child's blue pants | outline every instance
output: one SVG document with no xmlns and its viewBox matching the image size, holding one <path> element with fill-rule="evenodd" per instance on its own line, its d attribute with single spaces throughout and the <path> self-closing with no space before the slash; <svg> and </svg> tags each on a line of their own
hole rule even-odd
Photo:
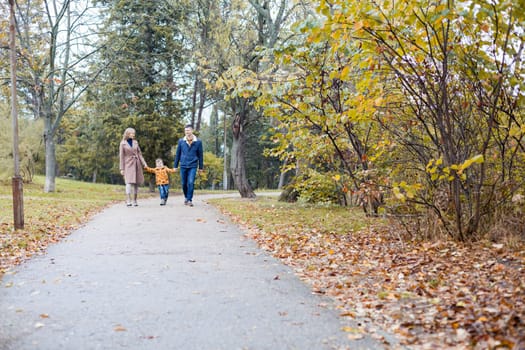
<svg viewBox="0 0 525 350">
<path fill-rule="evenodd" d="M 168 199 L 169 191 L 169 185 L 167 184 L 163 185 L 158 185 L 158 187 L 160 195 L 160 199 Z"/>
</svg>

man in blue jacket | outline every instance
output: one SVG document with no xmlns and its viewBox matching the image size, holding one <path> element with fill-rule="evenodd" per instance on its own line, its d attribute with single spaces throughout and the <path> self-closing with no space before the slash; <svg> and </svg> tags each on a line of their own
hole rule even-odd
<svg viewBox="0 0 525 350">
<path fill-rule="evenodd" d="M 180 165 L 180 171 L 181 183 L 185 199 L 184 204 L 186 205 L 193 206 L 192 200 L 193 196 L 195 179 L 197 171 L 202 172 L 203 170 L 203 148 L 202 143 L 193 133 L 193 129 L 192 125 L 186 125 L 184 129 L 185 137 L 179 140 L 178 143 L 174 163 L 174 167 L 176 171 Z"/>
</svg>

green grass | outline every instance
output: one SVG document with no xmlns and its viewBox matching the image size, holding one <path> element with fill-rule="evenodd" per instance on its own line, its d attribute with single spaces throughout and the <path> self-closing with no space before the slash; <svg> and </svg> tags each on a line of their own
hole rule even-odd
<svg viewBox="0 0 525 350">
<path fill-rule="evenodd" d="M 122 199 L 124 190 L 123 185 L 116 185 L 96 184 L 61 178 L 56 178 L 56 191 L 51 193 L 46 193 L 43 191 L 45 178 L 42 176 L 35 176 L 32 183 L 23 183 L 24 196 L 28 196 L 49 199 L 57 198 L 64 199 L 82 199 L 100 201 L 113 200 Z M 0 186 L 0 195 L 12 195 L 11 183 L 2 182 Z"/>
<path fill-rule="evenodd" d="M 43 191 L 44 183 L 44 177 L 40 176 L 35 176 L 33 183 L 27 184 L 23 184 L 23 193 L 24 215 L 25 222 L 30 225 L 36 221 L 57 219 L 59 224 L 65 224 L 78 221 L 75 214 L 70 212 L 83 213 L 106 205 L 124 198 L 124 191 L 123 186 L 96 184 L 82 182 L 69 179 L 56 178 L 56 192 L 46 193 Z M 12 188 L 10 183 L 3 183 L 0 187 L 0 224 L 11 223 L 13 217 L 12 200 Z"/>
<path fill-rule="evenodd" d="M 251 199 L 226 198 L 209 200 L 210 202 L 225 211 L 232 214 L 248 224 L 253 225 L 268 232 L 280 231 L 297 232 L 303 230 L 314 230 L 324 233 L 345 234 L 358 231 L 366 227 L 369 223 L 369 219 L 365 217 L 359 208 L 348 208 L 336 206 L 316 205 L 302 205 L 298 203 L 293 203 L 279 202 L 276 197 L 268 197 L 260 194 L 255 200 Z"/>
</svg>

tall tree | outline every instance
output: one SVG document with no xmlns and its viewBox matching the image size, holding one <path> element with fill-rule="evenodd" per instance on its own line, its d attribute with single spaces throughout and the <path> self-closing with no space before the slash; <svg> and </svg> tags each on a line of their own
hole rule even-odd
<svg viewBox="0 0 525 350">
<path fill-rule="evenodd" d="M 92 38 L 93 18 L 89 13 L 93 8 L 89 1 L 72 1 L 44 0 L 42 1 L 23 1 L 18 3 L 17 10 L 17 28 L 22 49 L 21 53 L 22 71 L 20 75 L 22 88 L 27 92 L 25 96 L 32 109 L 33 115 L 44 120 L 45 165 L 46 178 L 44 189 L 47 193 L 55 191 L 56 165 L 56 137 L 62 120 L 72 106 L 77 102 L 88 86 L 95 81 L 100 71 L 89 72 L 86 68 L 87 62 L 90 57 L 97 49 Z"/>
<path fill-rule="evenodd" d="M 217 0 L 199 0 L 192 3 L 193 7 L 189 14 L 184 31 L 188 43 L 190 52 L 205 54 L 209 49 L 212 43 L 210 38 L 213 28 L 220 17 L 217 12 L 219 4 Z M 191 111 L 190 122 L 194 127 L 198 132 L 201 128 L 203 113 L 209 98 L 205 83 L 201 72 L 196 64 L 191 64 L 191 74 L 193 81 L 193 87 L 191 95 Z"/>
<path fill-rule="evenodd" d="M 15 229 L 24 229 L 23 197 L 23 182 L 20 173 L 19 139 L 18 114 L 17 90 L 16 85 L 16 57 L 17 59 L 16 48 L 15 21 L 15 5 L 14 0 L 9 0 L 10 20 L 9 30 L 11 83 L 11 112 L 13 136 L 13 145 L 14 175 L 12 179 L 13 197 L 13 203 L 14 225 Z"/>
<path fill-rule="evenodd" d="M 225 67 L 224 60 L 220 60 L 221 68 L 214 71 L 216 75 L 208 78 L 217 82 L 216 87 L 224 90 L 229 107 L 229 113 L 234 116 L 232 122 L 232 133 L 233 137 L 230 168 L 236 186 L 242 197 L 254 197 L 255 195 L 248 179 L 246 167 L 246 145 L 250 142 L 258 142 L 247 138 L 249 128 L 254 127 L 256 121 L 261 115 L 253 106 L 254 99 L 258 93 L 259 83 L 257 79 L 257 74 L 266 68 L 268 63 L 263 60 L 264 53 L 271 50 L 279 41 L 286 40 L 288 33 L 286 29 L 295 14 L 301 9 L 302 2 L 258 0 L 252 0 L 247 3 L 243 2 L 231 1 L 226 12 L 229 16 L 216 37 L 216 42 L 220 42 L 220 38 L 226 37 L 228 45 L 221 46 L 223 56 L 231 57 L 230 64 Z M 267 58 L 271 60 L 272 56 L 268 54 Z"/>
<path fill-rule="evenodd" d="M 110 143 L 114 156 L 123 130 L 127 127 L 135 127 L 146 160 L 151 162 L 158 157 L 163 157 L 166 163 L 171 156 L 171 150 L 180 132 L 186 107 L 184 101 L 187 76 L 184 70 L 185 54 L 184 39 L 180 31 L 186 11 L 183 6 L 166 2 L 156 3 L 152 2 L 142 3 L 131 1 L 102 1 L 109 9 L 105 23 L 105 34 L 102 39 L 107 44 L 100 56 L 100 62 L 108 67 L 99 80 L 101 84 L 92 89 L 90 99 L 96 107 L 99 117 L 103 119 L 108 126 L 106 131 L 114 137 Z"/>
<path fill-rule="evenodd" d="M 341 186 L 354 191 L 359 191 L 362 185 L 371 185 L 376 182 L 379 175 L 377 167 L 370 169 L 372 159 L 377 160 L 374 148 L 381 136 L 377 127 L 373 124 L 374 109 L 370 108 L 357 93 L 356 86 L 365 78 L 372 79 L 364 69 L 350 59 L 357 51 L 350 44 L 340 51 L 332 49 L 332 41 L 337 40 L 332 37 L 332 33 L 313 31 L 313 28 L 320 28 L 322 21 L 310 19 L 297 24 L 295 39 L 285 45 L 281 45 L 274 50 L 279 70 L 267 77 L 269 84 L 265 84 L 264 93 L 257 99 L 257 105 L 264 111 L 265 115 L 281 123 L 275 127 L 273 138 L 275 145 L 268 152 L 286 161 L 284 171 L 295 170 L 300 176 L 295 182 L 295 193 L 300 196 L 302 190 L 310 192 L 305 184 L 311 176 L 315 180 L 317 173 L 325 173 L 328 180 L 337 175 Z M 334 200 L 345 202 L 345 198 L 341 192 Z"/>
</svg>

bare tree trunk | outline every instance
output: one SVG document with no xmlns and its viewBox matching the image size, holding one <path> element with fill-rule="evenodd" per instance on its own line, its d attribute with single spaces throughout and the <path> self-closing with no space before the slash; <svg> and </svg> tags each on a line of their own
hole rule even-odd
<svg viewBox="0 0 525 350">
<path fill-rule="evenodd" d="M 56 188 L 56 147 L 54 139 L 54 133 L 51 129 L 52 127 L 47 124 L 51 124 L 51 118 L 45 118 L 45 126 L 44 128 L 45 132 L 44 136 L 45 142 L 45 179 L 44 192 L 55 192 Z"/>
<path fill-rule="evenodd" d="M 255 198 L 256 196 L 248 181 L 246 174 L 245 157 L 245 152 L 246 136 L 243 130 L 243 124 L 245 119 L 240 112 L 235 117 L 232 125 L 233 133 L 233 139 L 231 157 L 230 167 L 235 183 L 236 187 L 242 198 Z"/>
<path fill-rule="evenodd" d="M 202 120 L 202 116 L 207 96 L 206 94 L 206 90 L 203 83 L 200 80 L 197 85 L 198 85 L 199 89 L 199 102 L 197 116 L 197 120 L 195 125 L 196 127 L 195 128 L 196 130 L 200 130 Z"/>
<path fill-rule="evenodd" d="M 193 90 L 192 95 L 191 113 L 191 117 L 190 124 L 194 127 L 195 127 L 195 123 L 197 106 L 197 98 L 198 82 L 198 78 L 197 73 L 195 73 Z"/>
<path fill-rule="evenodd" d="M 282 189 L 283 188 L 286 176 L 286 174 L 285 172 L 281 170 L 280 176 L 279 178 L 278 189 Z M 286 166 L 288 163 L 288 158 L 286 158 L 283 162 L 283 167 L 287 167 Z"/>
<path fill-rule="evenodd" d="M 223 155 L 223 190 L 227 190 L 229 182 L 228 181 L 229 175 L 228 177 L 227 158 L 228 153 L 227 140 L 227 131 L 226 114 L 223 114 L 223 148 L 224 146 Z"/>
<path fill-rule="evenodd" d="M 12 179 L 13 208 L 14 222 L 15 229 L 24 229 L 23 192 L 23 180 L 20 174 L 19 146 L 18 121 L 18 110 L 16 80 L 16 48 L 15 25 L 14 0 L 9 0 L 10 15 L 9 34 L 11 81 L 11 111 L 13 135 L 13 147 L 14 175 Z"/>
</svg>

